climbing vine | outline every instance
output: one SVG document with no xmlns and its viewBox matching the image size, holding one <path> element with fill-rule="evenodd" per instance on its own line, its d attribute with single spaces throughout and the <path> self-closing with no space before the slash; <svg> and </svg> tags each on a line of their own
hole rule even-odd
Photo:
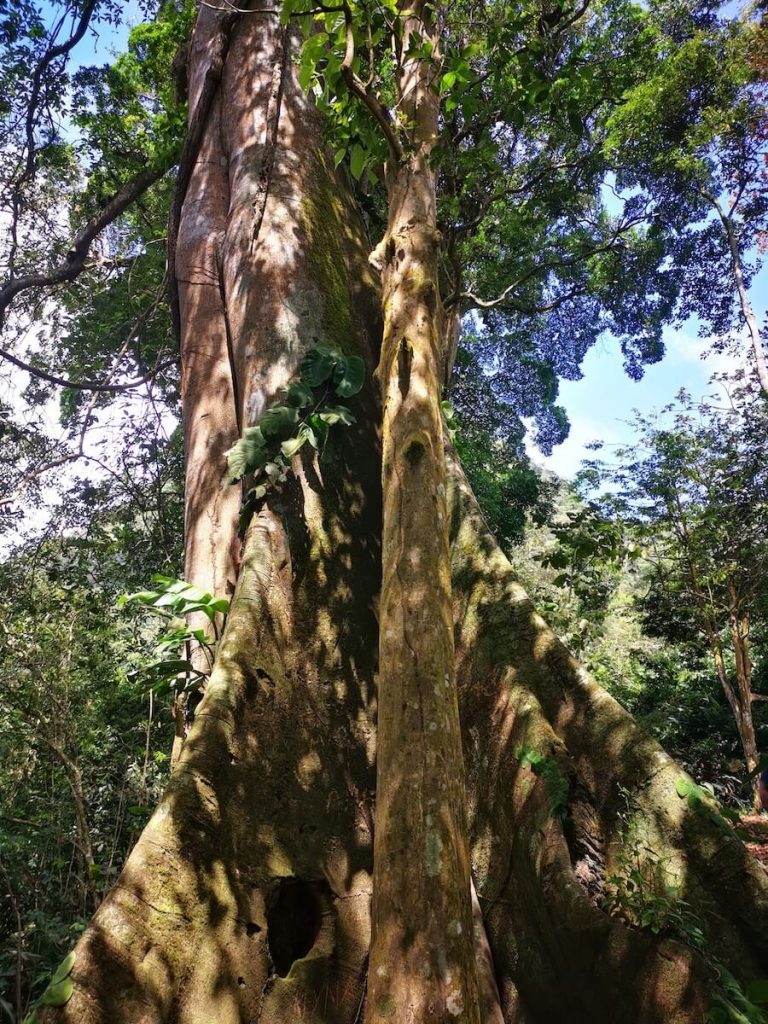
<svg viewBox="0 0 768 1024">
<path fill-rule="evenodd" d="M 173 691 L 178 694 L 195 689 L 204 684 L 213 666 L 216 645 L 222 630 L 218 624 L 229 611 L 229 602 L 226 598 L 216 597 L 185 581 L 156 574 L 152 579 L 157 589 L 122 595 L 118 600 L 118 608 L 130 603 L 138 603 L 167 621 L 168 629 L 158 638 L 155 651 L 156 660 L 140 669 L 134 676 L 142 687 L 157 694 Z M 185 619 L 193 613 L 203 613 L 210 622 L 212 636 L 203 628 L 192 628 Z M 204 651 L 207 667 L 203 668 L 193 663 L 190 656 L 192 648 Z"/>
<path fill-rule="evenodd" d="M 284 401 L 269 408 L 257 424 L 246 429 L 240 439 L 226 452 L 231 482 L 235 483 L 249 475 L 253 484 L 245 492 L 239 523 L 239 534 L 243 536 L 260 501 L 273 489 L 279 488 L 287 479 L 291 459 L 307 444 L 322 454 L 331 428 L 339 424 L 352 425 L 356 420 L 346 405 L 331 404 L 332 400 L 351 398 L 361 390 L 365 377 L 364 363 L 360 357 L 345 355 L 329 343 L 319 343 L 306 353 L 300 365 L 299 377 L 283 389 Z"/>
</svg>

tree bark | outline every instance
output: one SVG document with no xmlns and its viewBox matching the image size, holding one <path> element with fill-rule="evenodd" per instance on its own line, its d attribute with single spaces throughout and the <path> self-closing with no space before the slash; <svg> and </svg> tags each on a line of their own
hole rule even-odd
<svg viewBox="0 0 768 1024">
<path fill-rule="evenodd" d="M 749 619 L 742 614 L 737 586 L 730 577 L 727 582 L 729 618 L 735 665 L 736 688 L 738 695 L 739 713 L 737 717 L 737 725 L 744 753 L 747 770 L 751 776 L 752 797 L 754 810 L 758 812 L 763 809 L 759 794 L 758 779 L 754 773 L 759 765 L 759 756 L 753 718 L 752 706 L 754 698 L 752 690 L 752 671 L 748 640 L 749 630 Z"/>
<path fill-rule="evenodd" d="M 382 475 L 383 504 L 382 575 L 379 652 L 377 784 L 372 933 L 366 1024 L 382 1024 L 387 1021 L 480 1024 L 467 835 L 466 791 L 455 679 L 445 460 L 441 405 L 444 327 L 438 285 L 439 239 L 432 151 L 438 137 L 439 102 L 429 61 L 405 60 L 398 86 L 402 115 L 413 125 L 410 151 L 388 171 L 389 221 L 382 245 L 383 342 L 379 367 L 383 402 Z M 437 33 L 418 2 L 407 20 L 402 46 L 405 53 L 412 32 L 430 35 L 437 46 Z"/>
<path fill-rule="evenodd" d="M 698 610 L 701 626 L 707 639 L 717 675 L 732 712 L 743 751 L 747 772 L 752 773 L 758 765 L 759 758 L 752 714 L 753 699 L 751 677 L 751 664 L 748 647 L 748 627 L 744 625 L 740 613 L 738 597 L 733 579 L 729 577 L 726 582 L 728 598 L 728 612 L 735 663 L 736 685 L 731 680 L 724 655 L 720 632 L 713 608 L 711 598 L 706 595 L 701 584 L 686 521 L 678 502 L 680 515 L 676 535 L 685 555 L 693 600 Z M 757 777 L 752 778 L 753 806 L 756 811 L 761 809 Z"/>
<path fill-rule="evenodd" d="M 186 429 L 202 431 L 188 463 L 195 510 L 189 524 L 216 523 L 216 572 L 227 575 L 231 525 L 221 497 L 223 462 L 214 464 L 234 421 L 252 424 L 296 370 L 305 349 L 320 338 L 364 357 L 370 376 L 354 407 L 358 424 L 339 433 L 321 462 L 303 448 L 289 483 L 269 497 L 250 524 L 231 609 L 213 673 L 163 800 L 76 949 L 73 998 L 63 1007 L 41 1010 L 44 1024 L 358 1024 L 364 1013 L 385 1016 L 369 975 L 376 745 L 377 598 L 381 576 L 380 407 L 372 379 L 381 335 L 376 284 L 367 269 L 367 241 L 347 190 L 324 153 L 318 117 L 296 83 L 287 50 L 291 37 L 270 13 L 238 18 L 224 67 L 207 156 L 192 175 L 182 231 L 199 239 L 199 276 L 181 297 L 187 350 Z M 702 919 L 709 949 L 743 982 L 768 971 L 768 884 L 763 870 L 728 829 L 677 796 L 680 769 L 583 670 L 537 616 L 487 529 L 454 456 L 448 456 L 446 500 L 434 492 L 401 496 L 444 506 L 452 561 L 451 607 L 472 873 L 482 914 L 473 916 L 477 970 L 484 1024 L 626 1024 L 700 1024 L 717 980 L 712 970 L 689 946 L 612 918 L 601 908 L 605 877 L 619 870 L 622 823 L 619 784 L 631 792 L 632 823 L 657 858 L 646 865 L 659 886 L 673 884 Z M 203 6 L 195 32 L 192 76 L 199 75 L 221 12 Z M 452 868 L 439 914 L 453 904 L 463 931 L 470 879 Z M 393 968 L 415 986 L 407 949 L 393 949 Z M 424 899 L 404 875 L 396 898 L 401 906 Z M 378 828 L 392 781 L 379 771 Z M 426 282 L 419 282 L 407 301 L 431 306 Z M 419 224 L 405 262 L 424 260 L 414 242 L 429 233 Z M 433 447 L 437 429 L 431 410 L 430 433 L 416 440 Z M 427 842 L 410 854 L 434 864 Z M 459 745 L 448 726 L 443 757 Z M 460 777 L 458 751 L 446 779 Z M 206 372 L 217 403 L 196 374 Z M 203 442 L 208 419 L 217 438 Z M 401 350 L 397 330 L 386 345 Z"/>
<path fill-rule="evenodd" d="M 744 280 L 740 248 L 733 221 L 724 211 L 718 199 L 713 195 L 704 193 L 715 208 L 725 231 L 731 257 L 734 285 L 738 297 L 743 318 L 750 336 L 758 379 L 764 392 L 768 397 L 768 366 L 758 323 L 751 304 Z"/>
</svg>

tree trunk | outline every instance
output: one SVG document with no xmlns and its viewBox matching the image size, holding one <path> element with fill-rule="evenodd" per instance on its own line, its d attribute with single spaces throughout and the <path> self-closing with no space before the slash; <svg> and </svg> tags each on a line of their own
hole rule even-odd
<svg viewBox="0 0 768 1024">
<path fill-rule="evenodd" d="M 724 656 L 720 633 L 711 602 L 701 585 L 685 520 L 683 516 L 676 537 L 685 551 L 693 598 L 699 613 L 700 623 L 706 636 L 718 678 L 732 712 L 744 754 L 747 772 L 752 773 L 757 767 L 759 759 L 752 714 L 753 699 L 751 677 L 751 663 L 748 647 L 748 624 L 744 624 L 739 613 L 737 593 L 732 580 L 727 581 L 729 616 L 735 663 L 736 686 L 731 680 Z M 752 778 L 753 806 L 756 811 L 761 809 L 757 777 Z"/>
<path fill-rule="evenodd" d="M 737 725 L 744 753 L 747 770 L 751 777 L 753 809 L 758 812 L 763 809 L 759 794 L 758 779 L 754 773 L 759 765 L 759 756 L 753 718 L 752 666 L 749 651 L 749 619 L 742 614 L 737 588 L 731 578 L 727 582 L 730 627 L 734 653 L 736 684 L 738 696 L 739 712 L 737 716 Z"/>
<path fill-rule="evenodd" d="M 180 234 L 199 238 L 206 261 L 194 293 L 182 297 L 185 339 L 208 339 L 195 358 L 217 358 L 208 378 L 218 403 L 186 365 L 185 417 L 188 433 L 210 420 L 217 440 L 188 446 L 188 471 L 200 482 L 189 524 L 216 523 L 216 572 L 228 573 L 232 510 L 221 495 L 222 464 L 204 465 L 231 440 L 233 402 L 243 426 L 258 418 L 317 338 L 364 357 L 370 376 L 353 409 L 358 423 L 333 437 L 322 462 L 303 448 L 288 484 L 268 498 L 249 527 L 229 618 L 214 670 L 164 798 L 76 949 L 73 996 L 64 1008 L 44 1008 L 41 1021 L 78 1024 L 359 1024 L 365 1010 L 371 932 L 374 766 L 376 759 L 377 596 L 381 577 L 380 408 L 372 377 L 381 333 L 375 284 L 367 268 L 367 242 L 347 189 L 324 154 L 318 117 L 296 84 L 288 52 L 290 36 L 270 13 L 241 15 L 234 24 L 210 131 L 193 173 Z M 768 887 L 763 870 L 730 831 L 676 795 L 682 772 L 570 656 L 534 611 L 486 527 L 455 459 L 449 455 L 447 496 L 458 707 L 469 813 L 469 857 L 476 891 L 475 942 L 484 1024 L 595 1024 L 699 1024 L 717 982 L 712 969 L 687 945 L 611 918 L 600 906 L 606 877 L 619 872 L 623 822 L 618 785 L 630 792 L 632 825 L 658 857 L 646 863 L 655 883 L 673 883 L 702 920 L 709 951 L 744 981 L 768 971 Z M 200 80 L 223 14 L 205 6 L 194 30 L 192 80 Z M 416 982 L 405 945 L 391 966 Z M 379 772 L 379 812 L 396 781 Z M 422 900 L 404 877 L 393 900 Z M 458 889 L 439 898 L 461 908 L 469 896 Z M 218 266 L 220 286 L 202 282 Z M 422 806 L 420 828 L 426 833 L 430 808 Z M 425 847 L 409 850 L 415 859 L 435 853 Z M 433 501 L 433 494 L 408 495 L 408 501 Z"/>
<path fill-rule="evenodd" d="M 382 473 L 383 506 L 382 579 L 379 649 L 377 783 L 372 932 L 366 1024 L 383 1024 L 393 1018 L 400 1022 L 481 1024 L 475 956 L 467 828 L 466 792 L 455 678 L 445 459 L 441 406 L 444 328 L 437 285 L 439 246 L 432 151 L 438 137 L 438 100 L 430 61 L 406 59 L 398 85 L 400 110 L 412 128 L 412 150 L 388 171 L 389 219 L 382 251 L 383 340 L 379 368 L 383 402 Z M 424 20 L 423 6 L 416 2 L 401 44 L 406 52 L 412 32 L 439 42 L 435 28 Z"/>
<path fill-rule="evenodd" d="M 734 285 L 739 301 L 741 312 L 750 337 L 758 379 L 764 392 L 768 397 L 768 365 L 758 322 L 750 301 L 744 278 L 739 241 L 731 216 L 725 213 L 718 199 L 709 193 L 704 192 L 706 197 L 714 207 L 719 217 L 726 235 L 731 258 Z"/>
</svg>

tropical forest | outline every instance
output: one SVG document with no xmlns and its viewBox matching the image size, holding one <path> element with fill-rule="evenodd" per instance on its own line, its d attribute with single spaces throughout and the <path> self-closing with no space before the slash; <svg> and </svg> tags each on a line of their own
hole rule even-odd
<svg viewBox="0 0 768 1024">
<path fill-rule="evenodd" d="M 768 5 L 752 0 L 0 0 L 0 1024 L 768 1024 L 768 102 Z"/>
</svg>

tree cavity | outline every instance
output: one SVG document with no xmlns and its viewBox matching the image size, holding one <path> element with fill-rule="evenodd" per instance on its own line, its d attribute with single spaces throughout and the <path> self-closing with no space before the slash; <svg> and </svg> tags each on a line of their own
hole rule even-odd
<svg viewBox="0 0 768 1024">
<path fill-rule="evenodd" d="M 324 903 L 318 884 L 292 877 L 276 879 L 267 901 L 266 910 L 268 947 L 276 973 L 283 978 L 287 976 L 294 962 L 305 957 L 317 940 L 321 929 Z"/>
</svg>

